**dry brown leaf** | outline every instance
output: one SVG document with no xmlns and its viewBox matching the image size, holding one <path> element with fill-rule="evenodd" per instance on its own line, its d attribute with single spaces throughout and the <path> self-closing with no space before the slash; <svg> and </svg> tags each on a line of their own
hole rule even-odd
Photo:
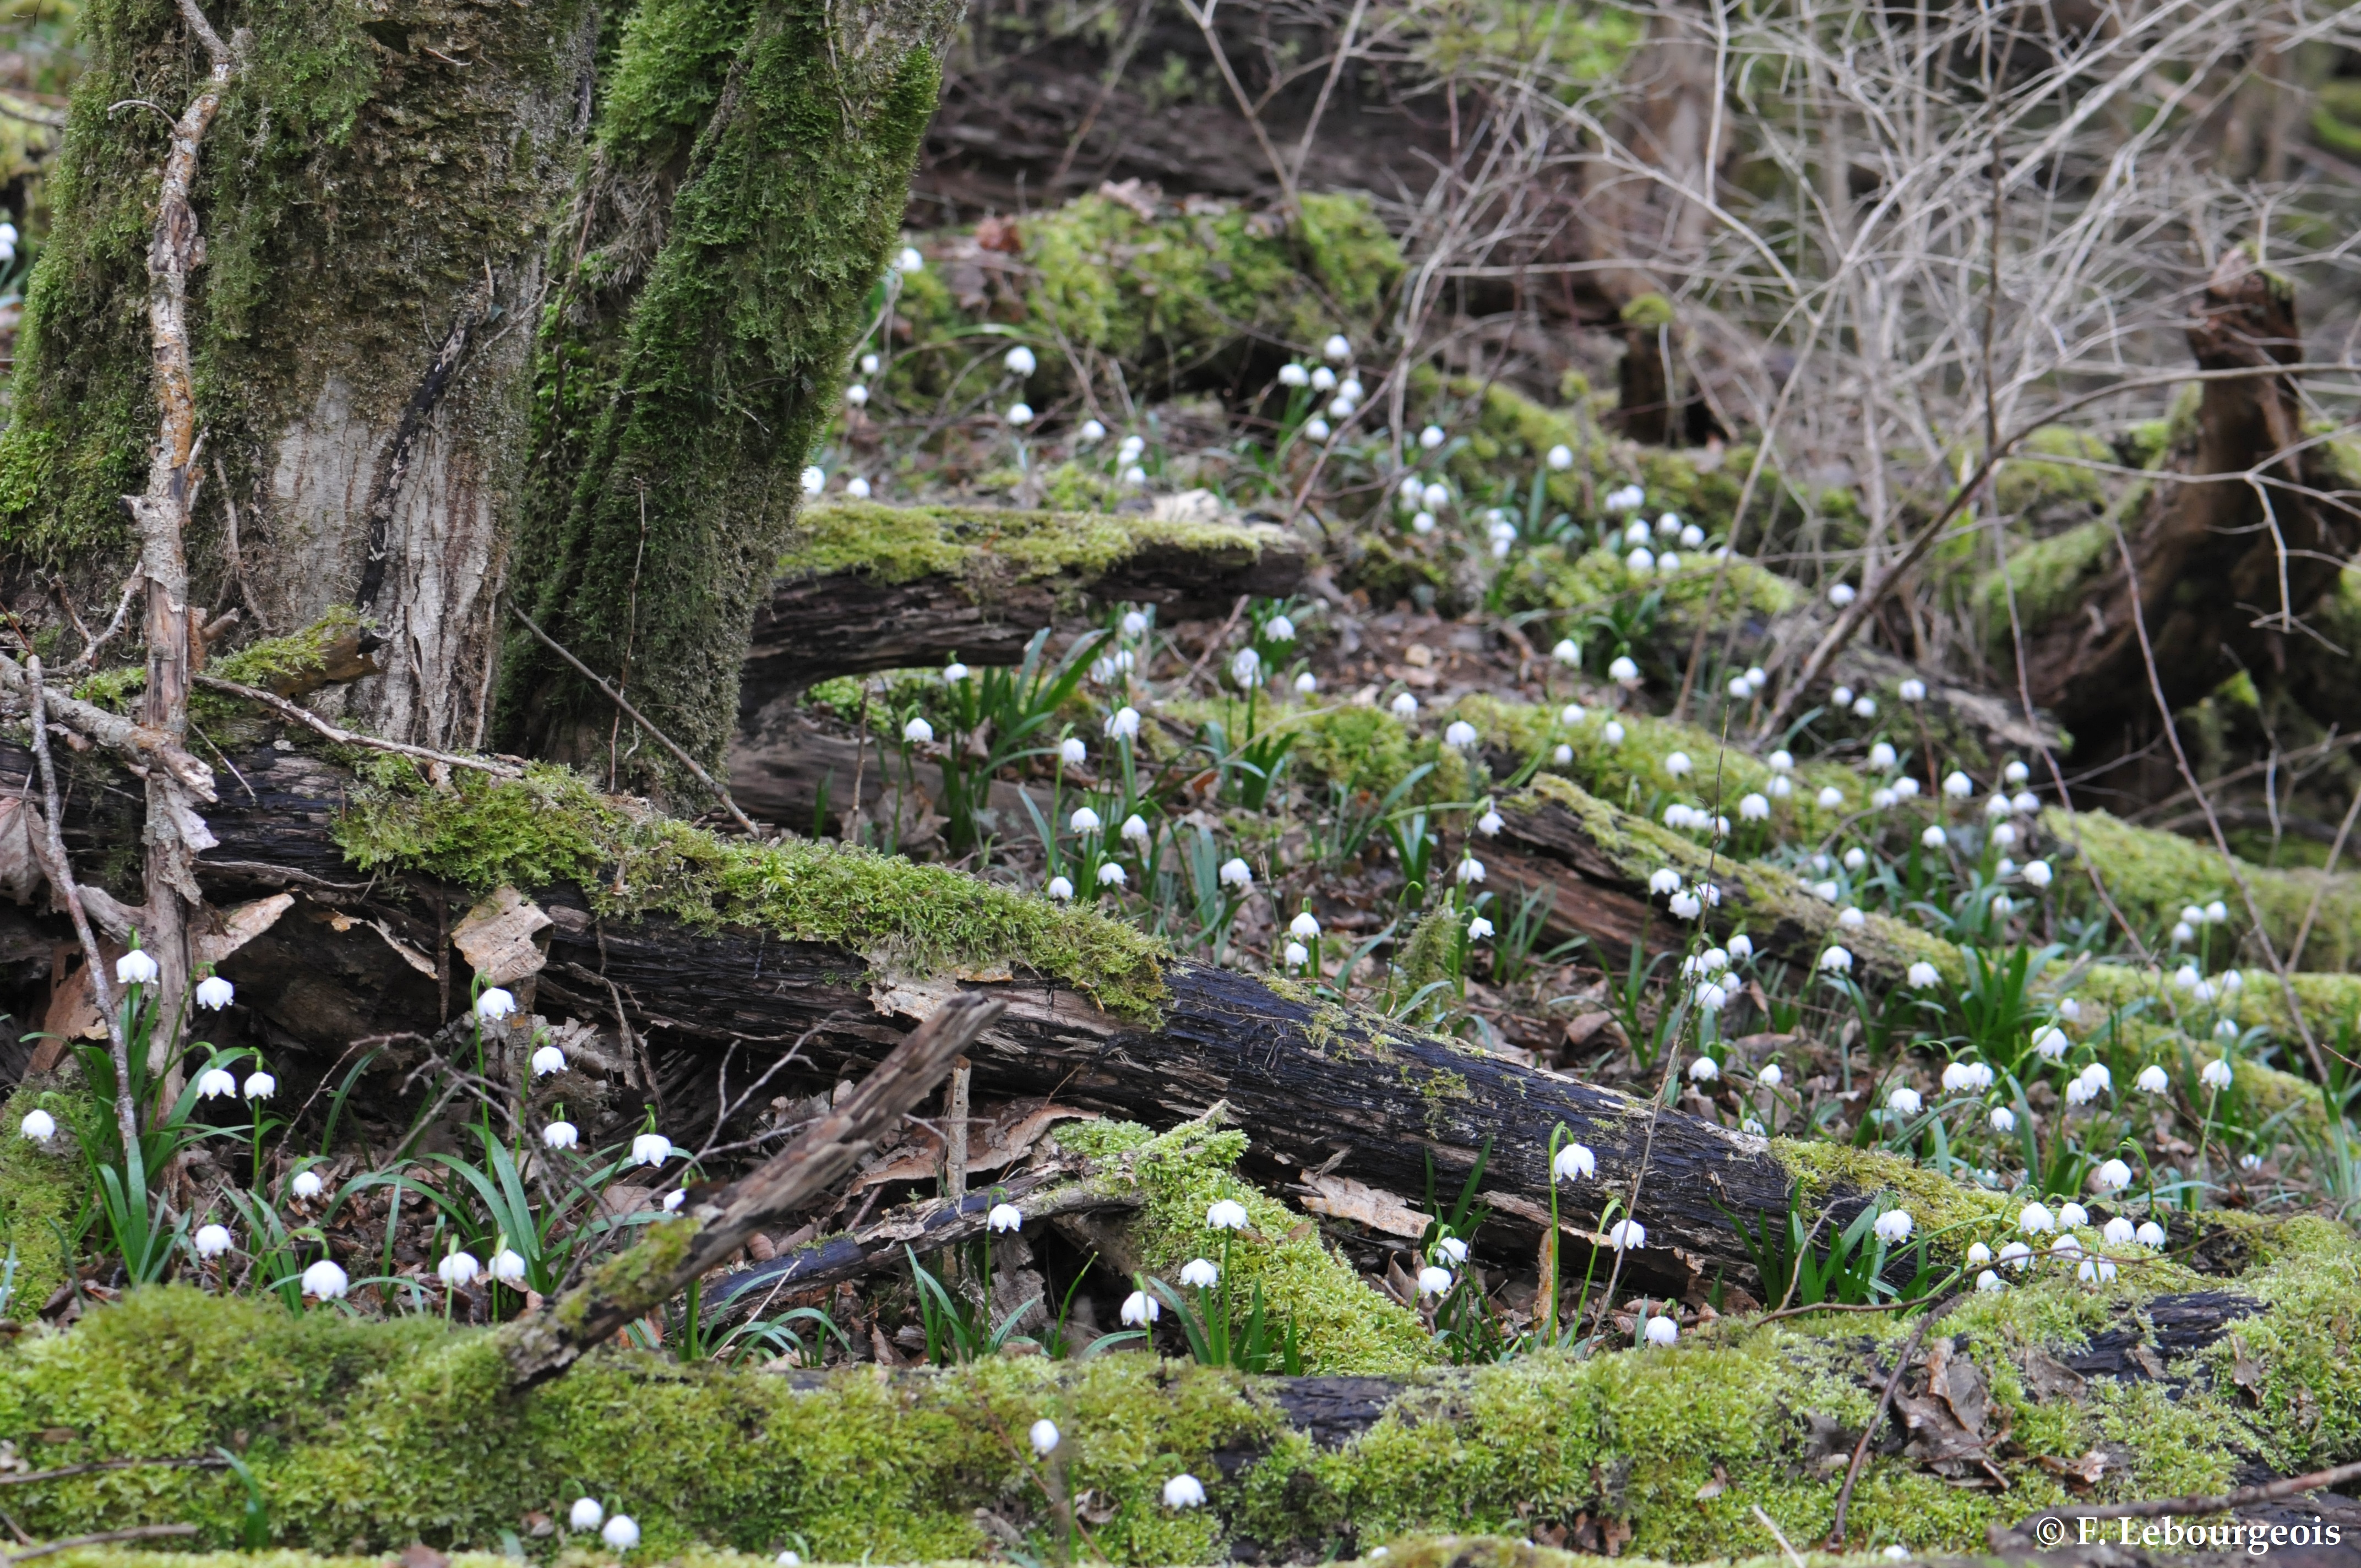
<svg viewBox="0 0 2361 1568">
<path fill-rule="evenodd" d="M 553 923 L 547 914 L 512 886 L 503 885 L 468 912 L 452 931 L 451 941 L 487 984 L 505 986 L 540 972 L 546 957 L 532 938 Z"/>
<path fill-rule="evenodd" d="M 292 894 L 282 893 L 236 905 L 225 912 L 207 911 L 210 927 L 195 934 L 194 954 L 199 963 L 219 963 L 272 927 L 295 902 Z"/>
<path fill-rule="evenodd" d="M 1356 1223 L 1385 1234 L 1413 1240 L 1423 1236 L 1430 1221 L 1396 1196 L 1345 1177 L 1305 1170 L 1301 1175 L 1302 1183 L 1312 1191 L 1299 1198 L 1300 1207 L 1315 1214 Z"/>
</svg>

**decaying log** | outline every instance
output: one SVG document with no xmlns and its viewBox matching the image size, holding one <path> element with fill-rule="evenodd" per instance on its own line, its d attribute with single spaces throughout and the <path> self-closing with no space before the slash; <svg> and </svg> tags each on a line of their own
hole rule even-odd
<svg viewBox="0 0 2361 1568">
<path fill-rule="evenodd" d="M 528 1387 L 561 1374 L 592 1348 L 662 1305 L 687 1285 L 723 1265 L 767 1222 L 785 1215 L 847 1174 L 939 1081 L 952 1062 L 1001 1014 L 1002 1003 L 972 994 L 953 993 L 895 1047 L 855 1091 L 764 1166 L 715 1193 L 692 1192 L 681 1216 L 656 1223 L 641 1242 L 598 1267 L 585 1283 L 501 1332 L 513 1387 Z"/>
<path fill-rule="evenodd" d="M 1016 663 L 1036 630 L 1126 600 L 1156 605 L 1168 619 L 1225 612 L 1239 595 L 1284 595 L 1301 584 L 1306 565 L 1305 548 L 1292 534 L 1270 526 L 1160 521 L 1151 518 L 846 504 L 811 509 L 756 620 L 740 687 L 741 729 L 766 707 L 826 677 L 963 660 L 973 664 Z"/>
<path fill-rule="evenodd" d="M 824 1082 L 867 1071 L 953 991 L 972 988 L 1006 1002 L 1006 1012 L 970 1053 L 979 1096 L 1055 1096 L 1060 1103 L 1169 1128 L 1224 1100 L 1251 1141 L 1246 1173 L 1274 1188 L 1309 1169 L 1353 1179 L 1415 1205 L 1428 1184 L 1453 1190 L 1488 1145 L 1485 1198 L 1498 1217 L 1487 1245 L 1519 1249 L 1548 1223 L 1548 1138 L 1560 1122 L 1598 1154 L 1598 1179 L 1563 1190 L 1562 1223 L 1585 1237 L 1610 1192 L 1629 1200 L 1646 1147 L 1652 1150 L 1637 1205 L 1651 1244 L 1627 1259 L 1627 1280 L 1683 1290 L 1721 1271 L 1739 1278 L 1752 1266 L 1722 1212 L 1784 1212 L 1792 1178 L 1765 1142 L 1668 1109 L 1655 1114 L 1634 1100 L 1328 1003 L 1300 999 L 1243 974 L 1184 961 L 1167 964 L 1160 1020 L 1150 1025 L 1108 1014 L 1074 987 L 1035 975 L 917 984 L 845 949 L 739 929 L 696 930 L 665 919 L 600 921 L 576 888 L 535 890 L 553 921 L 537 1006 L 597 1020 L 623 1005 L 637 1029 L 681 1047 L 798 1041 Z M 357 1036 L 441 1026 L 435 982 L 391 946 L 431 953 L 438 944 L 437 908 L 465 907 L 465 893 L 422 879 L 360 878 L 329 833 L 350 781 L 317 759 L 261 747 L 232 755 L 247 783 L 211 818 L 221 843 L 199 865 L 224 902 L 261 890 L 291 890 L 305 904 L 222 965 L 242 996 L 280 1028 L 333 1056 Z"/>
<path fill-rule="evenodd" d="M 2033 697 L 2076 736 L 2076 763 L 2109 760 L 2132 748 L 2132 735 L 2153 732 L 2154 707 L 2132 609 L 2136 595 L 2166 700 L 2177 711 L 2239 672 L 2282 669 L 2288 646 L 2304 636 L 2295 626 L 2334 586 L 2343 564 L 2361 549 L 2361 515 L 2325 447 L 2306 438 L 2302 399 L 2292 375 L 2256 375 L 2205 381 L 2192 429 L 2125 530 L 2138 578 L 2128 576 L 2111 537 L 2090 554 L 2089 578 L 2056 598 L 2044 623 L 2026 628 L 2026 672 Z M 2233 248 L 2216 268 L 2188 339 L 2199 367 L 2213 372 L 2302 361 L 2292 284 L 2257 266 L 2244 248 Z"/>
</svg>

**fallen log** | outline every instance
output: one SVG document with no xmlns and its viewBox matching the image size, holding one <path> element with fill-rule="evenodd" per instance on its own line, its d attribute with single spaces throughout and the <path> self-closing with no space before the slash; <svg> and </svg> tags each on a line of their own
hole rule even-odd
<svg viewBox="0 0 2361 1568">
<path fill-rule="evenodd" d="M 829 677 L 947 663 L 1016 663 L 1034 632 L 1124 601 L 1150 604 L 1173 620 L 1226 612 L 1239 595 L 1285 595 L 1301 583 L 1306 550 L 1292 534 L 1268 525 L 1168 521 L 1143 517 L 841 503 L 807 510 L 755 623 L 741 684 L 741 731 L 761 729 L 756 717 L 772 705 Z"/>
<path fill-rule="evenodd" d="M 535 978 L 540 1009 L 597 1021 L 622 1013 L 634 1031 L 674 1051 L 802 1051 L 822 1084 L 874 1068 L 919 1019 L 961 988 L 1004 999 L 1007 1011 L 971 1054 L 978 1095 L 1039 1097 L 1161 1128 L 1194 1119 L 1223 1100 L 1253 1142 L 1248 1170 L 1273 1188 L 1309 1169 L 1356 1179 L 1411 1206 L 1427 1189 L 1454 1190 L 1488 1147 L 1486 1200 L 1501 1221 L 1493 1246 L 1532 1236 L 1549 1222 L 1549 1139 L 1559 1124 L 1597 1153 L 1598 1178 L 1564 1189 L 1561 1223 L 1587 1237 L 1610 1194 L 1629 1203 L 1647 1150 L 1636 1207 L 1650 1244 L 1627 1258 L 1627 1277 L 1674 1290 L 1751 1268 L 1723 1212 L 1784 1213 L 1794 1176 L 1764 1140 L 1505 1059 L 1237 972 L 1166 959 L 1129 928 L 954 873 L 833 845 L 739 846 L 612 808 L 577 780 L 457 778 L 448 791 L 355 805 L 353 778 L 315 758 L 263 746 L 231 753 L 243 783 L 208 818 L 220 843 L 198 867 L 216 902 L 262 890 L 296 893 L 304 906 L 223 963 L 246 1003 L 330 1060 L 355 1038 L 439 1027 L 446 1014 L 436 980 L 453 916 L 479 893 L 429 873 L 429 865 L 466 865 L 483 877 L 543 868 L 537 893 L 549 919 L 546 962 Z M 631 917 L 607 913 L 616 885 L 707 875 L 729 868 L 706 886 L 763 889 L 758 905 L 696 903 Z M 671 871 L 600 834 L 647 835 Z M 582 839 L 572 876 L 547 873 L 570 833 Z M 347 858 L 346 842 L 387 859 L 366 870 Z M 950 942 L 913 973 L 930 939 Z M 611 811 L 592 832 L 578 814 Z M 606 861 L 609 847 L 639 869 Z"/>
</svg>

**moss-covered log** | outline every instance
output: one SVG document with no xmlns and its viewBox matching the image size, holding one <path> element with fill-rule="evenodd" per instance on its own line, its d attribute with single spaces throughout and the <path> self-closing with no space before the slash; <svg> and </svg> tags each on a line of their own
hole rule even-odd
<svg viewBox="0 0 2361 1568">
<path fill-rule="evenodd" d="M 93 1313 L 67 1335 L 36 1330 L 0 1352 L 0 1432 L 48 1465 L 240 1443 L 280 1545 L 333 1551 L 489 1545 L 588 1490 L 638 1520 L 652 1553 L 716 1547 L 831 1561 L 977 1557 L 994 1540 L 1046 1552 L 1055 1489 L 1082 1500 L 1093 1547 L 1115 1563 L 1323 1561 L 1426 1530 L 1488 1530 L 1651 1559 L 1764 1558 L 1775 1548 L 1754 1509 L 1799 1543 L 1826 1532 L 1847 1458 L 1913 1325 L 1883 1317 L 1691 1324 L 1677 1346 L 1434 1371 L 1408 1379 L 1257 1379 L 1122 1353 L 1075 1365 L 1029 1357 L 880 1377 L 869 1366 L 822 1374 L 682 1367 L 641 1353 L 599 1353 L 565 1379 L 520 1398 L 500 1398 L 497 1339 L 420 1319 L 375 1324 L 163 1288 Z M 1955 1308 L 1914 1361 L 1852 1501 L 1850 1545 L 1935 1553 L 1981 1550 L 1987 1529 L 2048 1507 L 2227 1489 L 2258 1469 L 2290 1475 L 2350 1457 L 2361 1421 L 2361 1374 L 2333 1331 L 2361 1310 L 2361 1264 L 2350 1235 L 2321 1221 L 2252 1226 L 2256 1262 L 2226 1287 L 2163 1258 L 2093 1287 L 2048 1266 Z M 180 1469 L 85 1475 L 20 1490 L 10 1511 L 43 1536 L 148 1522 L 194 1521 L 214 1547 L 240 1540 L 247 1492 L 229 1473 Z M 1163 1482 L 1186 1472 L 1205 1484 L 1205 1508 L 1164 1508 Z M 1053 1463 L 1036 1462 L 1025 1433 L 1047 1417 L 1061 1433 Z"/>
<path fill-rule="evenodd" d="M 657 0 L 630 13 L 606 83 L 572 250 L 544 319 L 537 463 L 519 549 L 519 594 L 537 622 L 594 670 L 609 673 L 657 727 L 709 764 L 719 761 L 736 719 L 739 658 L 799 501 L 806 455 L 836 410 L 848 353 L 897 235 L 912 164 L 937 97 L 943 49 L 959 11 L 955 0 L 879 0 L 846 7 L 720 6 L 699 0 Z M 612 706 L 519 631 L 503 677 L 501 729 L 532 754 L 609 763 Z"/>
<path fill-rule="evenodd" d="M 801 520 L 754 623 L 741 690 L 741 714 L 750 720 L 770 703 L 829 676 L 942 663 L 955 657 L 975 663 L 1015 663 L 1036 630 L 1122 601 L 1152 603 L 1172 620 L 1227 611 L 1239 595 L 1285 595 L 1301 584 L 1307 554 L 1297 537 L 1270 526 L 1161 521 L 1146 517 L 838 503 L 811 510 Z"/>
</svg>

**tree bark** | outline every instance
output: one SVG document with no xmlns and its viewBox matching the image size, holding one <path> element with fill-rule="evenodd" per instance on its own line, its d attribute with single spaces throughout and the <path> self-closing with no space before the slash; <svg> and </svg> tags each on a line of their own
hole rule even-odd
<svg viewBox="0 0 2361 1568">
<path fill-rule="evenodd" d="M 2165 702 L 2177 712 L 2243 669 L 2267 680 L 2283 672 L 2304 634 L 2296 627 L 2335 586 L 2342 565 L 2361 551 L 2361 515 L 2322 446 L 2307 443 L 2301 393 L 2292 376 L 2265 375 L 2205 382 L 2193 429 L 2126 530 L 2138 576 L 2128 576 L 2111 537 L 2093 554 L 2090 579 L 2059 597 L 2046 623 L 2027 629 L 2026 674 L 2033 697 L 2075 736 L 2078 772 L 2131 757 L 2159 722 L 2134 620 L 2135 604 L 2145 623 Z M 2188 340 L 2201 369 L 2223 370 L 2300 362 L 2303 355 L 2291 284 L 2259 267 L 2242 247 L 2224 256 Z"/>
</svg>

